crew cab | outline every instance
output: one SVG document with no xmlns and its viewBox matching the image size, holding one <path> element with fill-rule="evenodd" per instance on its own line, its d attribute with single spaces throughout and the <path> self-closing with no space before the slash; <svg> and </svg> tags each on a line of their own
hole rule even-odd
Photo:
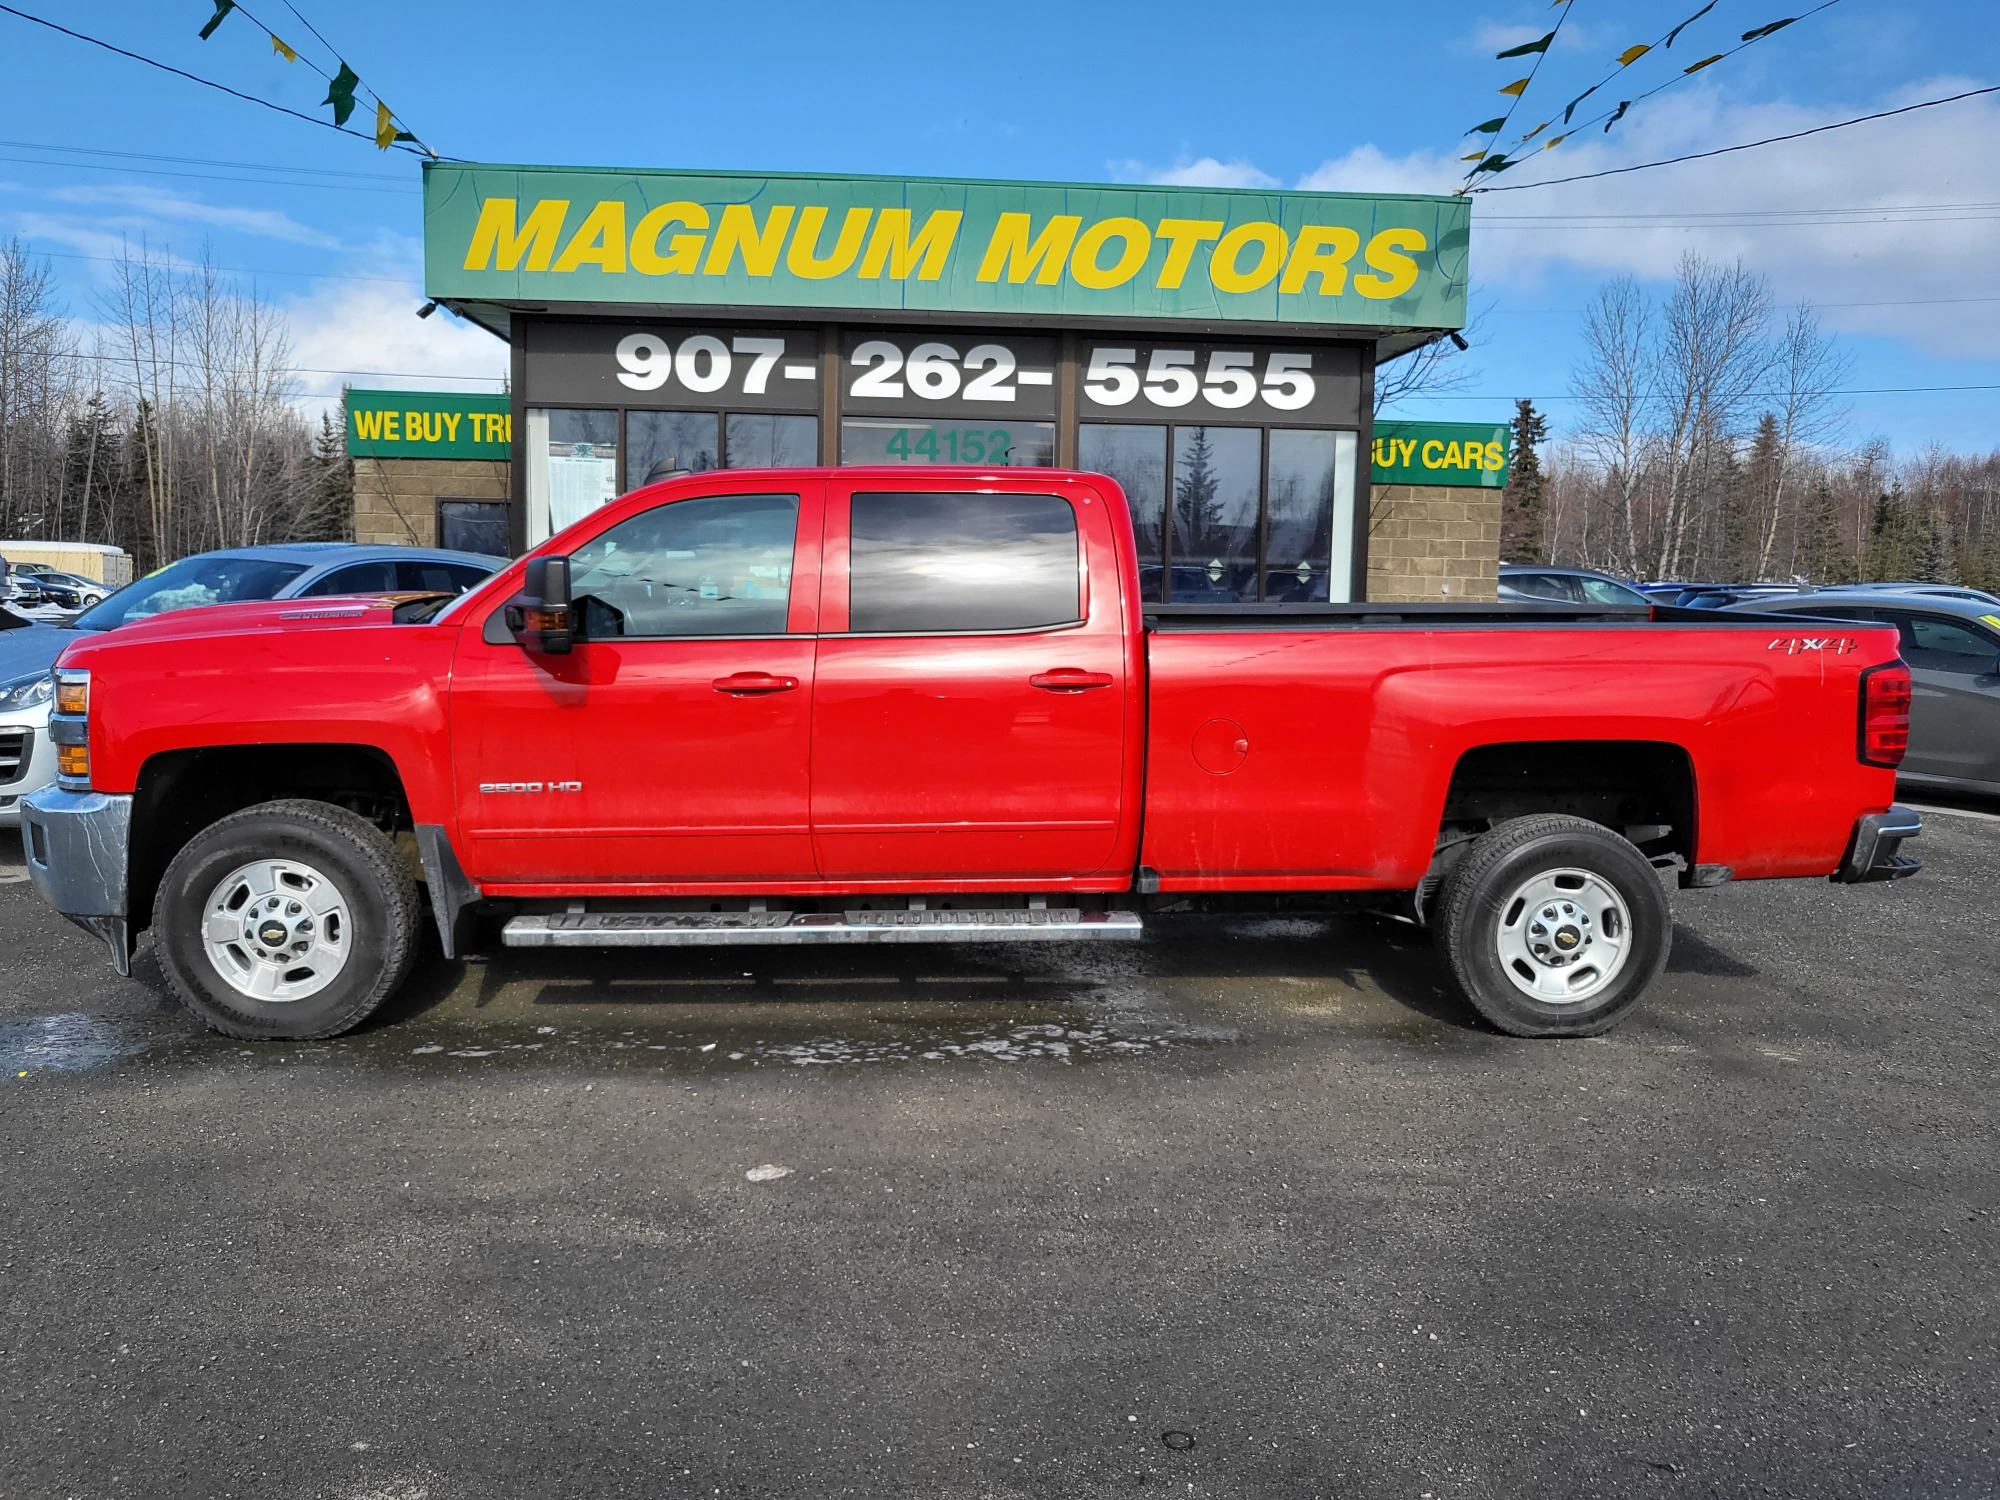
<svg viewBox="0 0 2000 1500">
<path fill-rule="evenodd" d="M 1169 604 L 1143 597 L 1126 498 L 1109 477 L 1063 471 L 896 468 L 709 472 L 667 480 L 606 504 L 466 595 L 266 602 L 175 613 L 68 647 L 54 672 L 60 784 L 24 804 L 27 866 L 40 894 L 105 941 L 122 972 L 148 925 L 172 988 L 214 1029 L 243 1038 L 319 1038 L 353 1028 L 404 981 L 429 920 L 448 956 L 485 931 L 519 947 L 1131 940 L 1185 912 L 1366 905 L 1434 927 L 1456 983 L 1493 1026 L 1521 1036 L 1591 1035 L 1612 1026 L 1663 968 L 1672 932 L 1665 886 L 1788 877 L 1856 882 L 1910 875 L 1917 819 L 1891 803 L 1911 692 L 1892 628 L 1656 607 Z"/>
</svg>

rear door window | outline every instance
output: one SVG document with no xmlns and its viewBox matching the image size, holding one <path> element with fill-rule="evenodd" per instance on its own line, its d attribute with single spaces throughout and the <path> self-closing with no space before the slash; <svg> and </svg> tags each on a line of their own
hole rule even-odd
<svg viewBox="0 0 2000 1500">
<path fill-rule="evenodd" d="M 1581 597 L 1570 578 L 1560 575 L 1536 574 L 1518 574 L 1509 576 L 1506 580 L 1511 587 L 1521 593 L 1535 598 L 1568 603 L 1581 602 Z"/>
<path fill-rule="evenodd" d="M 396 566 L 397 588 L 402 591 L 462 593 L 483 581 L 489 574 L 485 571 L 471 566 L 424 559 L 398 560 Z"/>
<path fill-rule="evenodd" d="M 1911 667 L 1975 675 L 1992 674 L 2000 662 L 2000 644 L 1969 624 L 1935 616 L 1896 613 L 1891 615 L 1902 634 L 1902 656 Z"/>
<path fill-rule="evenodd" d="M 1078 624 L 1081 614 L 1078 529 L 1075 513 L 1067 501 L 1049 494 L 857 493 L 850 498 L 850 627 L 854 632 L 914 634 L 1023 630 Z"/>
<path fill-rule="evenodd" d="M 398 588 L 395 562 L 382 559 L 352 565 L 338 569 L 310 583 L 300 591 L 298 597 L 312 597 L 393 592 Z"/>
</svg>

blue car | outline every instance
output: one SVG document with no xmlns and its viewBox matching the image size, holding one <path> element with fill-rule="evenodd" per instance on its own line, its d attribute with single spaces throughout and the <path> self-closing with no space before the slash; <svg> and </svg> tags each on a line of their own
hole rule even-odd
<svg viewBox="0 0 2000 1500">
<path fill-rule="evenodd" d="M 214 551 L 185 558 L 132 583 L 62 625 L 43 625 L 0 607 L 0 827 L 19 825 L 19 800 L 55 779 L 54 750 L 47 733 L 52 687 L 49 670 L 76 630 L 100 631 L 185 608 L 221 603 L 345 595 L 465 592 L 507 564 L 503 557 L 438 549 L 344 543 L 301 543 Z"/>
</svg>

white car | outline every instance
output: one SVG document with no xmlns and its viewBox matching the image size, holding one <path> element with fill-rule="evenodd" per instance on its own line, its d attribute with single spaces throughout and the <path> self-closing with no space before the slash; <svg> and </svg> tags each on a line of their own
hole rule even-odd
<svg viewBox="0 0 2000 1500">
<path fill-rule="evenodd" d="M 48 672 L 69 637 L 49 625 L 28 623 L 9 611 L 0 610 L 0 827 L 19 826 L 19 798 L 50 783 L 55 777 L 55 752 L 48 730 L 53 684 Z"/>
</svg>

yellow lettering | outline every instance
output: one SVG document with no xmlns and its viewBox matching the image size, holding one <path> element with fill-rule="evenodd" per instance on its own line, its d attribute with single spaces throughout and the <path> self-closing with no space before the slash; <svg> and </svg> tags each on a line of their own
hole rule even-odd
<svg viewBox="0 0 2000 1500">
<path fill-rule="evenodd" d="M 881 278 L 886 264 L 889 277 L 906 280 L 914 268 L 919 280 L 934 281 L 940 277 L 963 216 L 960 210 L 933 211 L 913 240 L 911 235 L 912 215 L 907 209 L 884 209 L 876 218 L 875 227 L 858 274 L 861 278 Z"/>
<path fill-rule="evenodd" d="M 1463 468 L 1467 466 L 1461 446 L 1456 440 L 1447 444 L 1442 466 L 1448 468 Z"/>
<path fill-rule="evenodd" d="M 1394 460 L 1385 456 L 1384 443 L 1388 441 L 1393 449 L 1393 441 L 1377 437 L 1372 443 L 1372 463 L 1377 467 L 1389 467 Z"/>
<path fill-rule="evenodd" d="M 724 207 L 703 271 L 705 275 L 726 275 L 740 246 L 745 271 L 750 275 L 768 277 L 774 274 L 780 252 L 795 211 L 791 205 L 772 206 L 761 231 L 757 226 L 753 209 L 750 205 L 733 204 Z"/>
<path fill-rule="evenodd" d="M 568 200 L 540 200 L 517 227 L 517 201 L 510 198 L 490 198 L 484 201 L 463 265 L 463 269 L 512 271 L 522 267 L 525 253 L 525 270 L 547 271 L 569 205 Z"/>
<path fill-rule="evenodd" d="M 399 414 L 393 411 L 381 413 L 383 438 L 388 441 L 402 441 L 399 431 Z"/>
<path fill-rule="evenodd" d="M 1365 257 L 1367 264 L 1382 275 L 1365 274 L 1354 277 L 1354 290 L 1366 298 L 1382 300 L 1398 297 L 1411 289 L 1417 281 L 1420 268 L 1404 251 L 1414 252 L 1426 249 L 1428 241 L 1419 230 L 1398 228 L 1384 230 L 1372 237 L 1368 244 Z"/>
<path fill-rule="evenodd" d="M 1223 221 L 1163 219 L 1155 227 L 1155 234 L 1170 245 L 1157 284 L 1162 289 L 1181 288 L 1197 245 L 1220 237 L 1224 227 Z"/>
<path fill-rule="evenodd" d="M 1071 276 L 1080 285 L 1094 290 L 1120 286 L 1135 276 L 1151 251 L 1151 235 L 1146 226 L 1137 219 L 1114 217 L 1094 224 L 1078 239 L 1071 261 Z M 1098 257 L 1106 242 L 1113 239 L 1122 240 L 1124 247 L 1116 263 L 1108 269 L 1099 264 Z"/>
<path fill-rule="evenodd" d="M 1401 440 L 1399 445 L 1402 451 L 1401 465 L 1408 466 L 1416 461 L 1417 440 L 1413 439 Z"/>
<path fill-rule="evenodd" d="M 1287 234 L 1278 225 L 1267 222 L 1253 222 L 1236 227 L 1222 238 L 1210 259 L 1210 281 L 1219 290 L 1235 293 L 1246 293 L 1258 290 L 1277 277 L 1285 262 L 1289 245 Z M 1244 249 L 1252 243 L 1259 244 L 1262 252 L 1254 268 L 1247 273 L 1238 270 L 1237 261 Z"/>
<path fill-rule="evenodd" d="M 1441 457 L 1444 445 L 1442 440 L 1432 439 L 1424 441 L 1422 451 L 1422 464 L 1425 469 L 1435 469 L 1441 467 Z M 1439 456 L 1433 457 L 1433 450 L 1437 450 Z"/>
<path fill-rule="evenodd" d="M 499 440 L 511 444 L 511 412 L 498 416 L 501 431 Z"/>
<path fill-rule="evenodd" d="M 818 257 L 819 240 L 827 214 L 827 208 L 815 206 L 802 209 L 786 258 L 787 268 L 796 276 L 806 279 L 827 279 L 844 273 L 853 265 L 861 250 L 863 238 L 873 211 L 868 208 L 851 208 L 845 213 L 832 255 L 824 260 Z"/>
<path fill-rule="evenodd" d="M 357 436 L 364 441 L 374 441 L 381 439 L 383 413 L 379 411 L 356 410 L 353 415 Z"/>
<path fill-rule="evenodd" d="M 1032 274 L 1040 285 L 1058 282 L 1081 224 L 1081 216 L 1055 215 L 1030 245 L 1028 236 L 1032 221 L 1028 213 L 1001 213 L 975 279 L 981 282 L 997 282 L 1004 267 L 1008 281 L 1021 284 Z"/>
<path fill-rule="evenodd" d="M 1340 295 L 1345 289 L 1348 263 L 1361 247 L 1358 232 L 1344 226 L 1310 226 L 1300 232 L 1280 283 L 1280 292 L 1288 294 L 1303 292 L 1308 274 L 1316 271 L 1320 274 L 1319 295 Z"/>
<path fill-rule="evenodd" d="M 426 441 L 424 414 L 419 411 L 409 411 L 404 414 L 404 424 L 405 440 L 413 443 Z"/>
<path fill-rule="evenodd" d="M 454 444 L 457 440 L 457 431 L 461 414 L 455 413 L 448 413 L 442 416 L 447 428 L 445 440 Z"/>
<path fill-rule="evenodd" d="M 631 266 L 642 274 L 659 275 L 674 273 L 693 274 L 699 270 L 699 258 L 705 242 L 704 234 L 680 234 L 671 237 L 668 254 L 662 256 L 658 249 L 658 237 L 669 223 L 705 231 L 711 223 L 706 208 L 692 202 L 678 201 L 654 207 L 643 216 L 633 231 L 630 253 Z"/>
<path fill-rule="evenodd" d="M 1486 469 L 1493 472 L 1500 472 L 1504 470 L 1506 463 L 1504 447 L 1499 441 L 1486 443 Z"/>
<path fill-rule="evenodd" d="M 552 268 L 557 272 L 570 272 L 585 264 L 594 264 L 605 272 L 622 274 L 626 269 L 625 205 L 622 200 L 605 200 L 596 204 L 568 241 Z"/>
</svg>

